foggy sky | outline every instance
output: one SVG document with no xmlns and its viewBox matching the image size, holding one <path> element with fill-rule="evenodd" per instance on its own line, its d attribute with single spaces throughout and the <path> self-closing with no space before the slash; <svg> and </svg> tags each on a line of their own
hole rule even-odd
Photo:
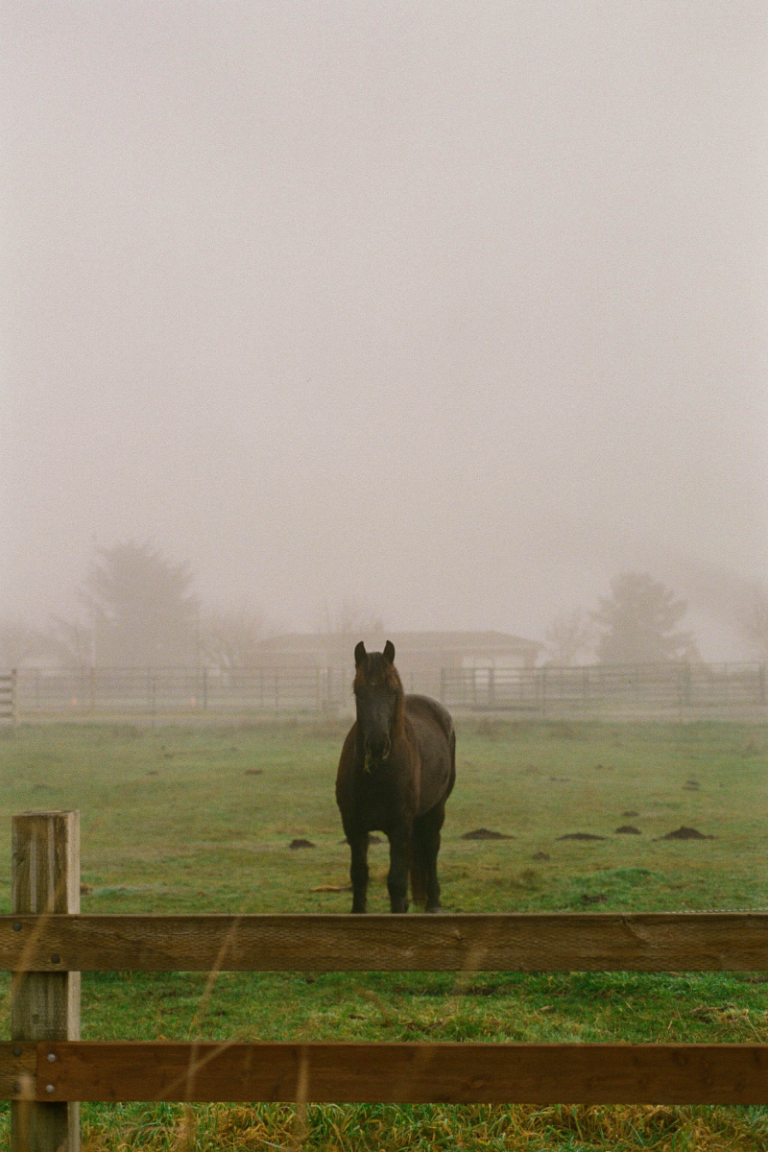
<svg viewBox="0 0 768 1152">
<path fill-rule="evenodd" d="M 382 614 L 390 628 L 499 628 L 540 639 L 555 611 L 593 605 L 614 573 L 633 567 L 683 586 L 686 566 L 715 566 L 752 580 L 768 573 L 766 411 L 767 3 L 737 0 L 484 0 L 210 2 L 5 0 L 0 19 L 0 88 L 2 103 L 2 472 L 0 612 L 20 617 L 70 611 L 95 546 L 145 539 L 195 568 L 200 597 L 218 605 L 255 605 L 290 627 L 316 628 L 326 606 L 351 596 Z M 705 656 L 734 657 L 739 651 L 702 617 Z"/>
</svg>

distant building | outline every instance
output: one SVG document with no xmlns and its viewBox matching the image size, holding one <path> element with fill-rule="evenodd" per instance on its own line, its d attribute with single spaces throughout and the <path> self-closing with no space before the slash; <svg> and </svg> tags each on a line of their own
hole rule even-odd
<svg viewBox="0 0 768 1152">
<path fill-rule="evenodd" d="M 362 638 L 370 651 L 381 651 L 388 638 L 395 644 L 397 666 L 408 690 L 436 691 L 441 671 L 452 669 L 475 669 L 486 673 L 492 669 L 533 667 L 545 646 L 540 643 L 514 635 L 494 631 L 476 632 L 453 631 L 449 632 L 389 632 L 376 635 L 317 633 L 292 633 L 273 637 L 262 642 L 258 647 L 259 663 L 266 667 L 310 667 L 353 671 L 355 644 Z"/>
</svg>

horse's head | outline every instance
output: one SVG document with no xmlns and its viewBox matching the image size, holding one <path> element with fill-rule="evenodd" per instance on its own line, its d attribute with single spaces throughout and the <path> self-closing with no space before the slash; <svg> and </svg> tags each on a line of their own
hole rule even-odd
<svg viewBox="0 0 768 1152">
<path fill-rule="evenodd" d="M 391 641 L 387 641 L 383 653 L 367 653 L 364 644 L 361 640 L 355 647 L 356 672 L 353 686 L 356 702 L 358 733 L 364 748 L 366 763 L 386 761 L 391 753 L 393 739 L 404 718 L 404 695 L 401 681 L 394 665 L 395 648 Z"/>
</svg>

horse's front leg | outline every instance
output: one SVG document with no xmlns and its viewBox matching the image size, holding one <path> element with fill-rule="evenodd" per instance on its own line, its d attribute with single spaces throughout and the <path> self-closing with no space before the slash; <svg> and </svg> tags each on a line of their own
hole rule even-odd
<svg viewBox="0 0 768 1152">
<path fill-rule="evenodd" d="M 369 874 L 367 860 L 369 838 L 367 830 L 348 834 L 351 851 L 351 862 L 350 873 L 353 891 L 353 898 L 352 913 L 366 913 L 367 891 Z"/>
<path fill-rule="evenodd" d="M 390 867 L 387 883 L 392 913 L 407 913 L 409 904 L 408 899 L 408 884 L 412 830 L 410 824 L 399 827 L 390 834 Z"/>
</svg>

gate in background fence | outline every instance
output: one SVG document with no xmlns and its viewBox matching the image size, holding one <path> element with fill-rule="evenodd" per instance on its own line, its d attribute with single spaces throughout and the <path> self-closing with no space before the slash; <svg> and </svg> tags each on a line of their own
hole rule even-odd
<svg viewBox="0 0 768 1152">
<path fill-rule="evenodd" d="M 0 1098 L 11 1099 L 13 1152 L 77 1152 L 79 1145 L 78 1101 L 252 1101 L 437 1103 L 569 1103 L 768 1104 L 768 1044 L 311 1043 L 80 1042 L 80 971 L 641 971 L 645 972 L 768 970 L 768 915 L 752 913 L 417 915 L 162 915 L 79 915 L 79 813 L 37 812 L 13 818 L 12 915 L 0 917 L 0 968 L 12 972 L 11 1043 L 0 1043 Z"/>
</svg>

